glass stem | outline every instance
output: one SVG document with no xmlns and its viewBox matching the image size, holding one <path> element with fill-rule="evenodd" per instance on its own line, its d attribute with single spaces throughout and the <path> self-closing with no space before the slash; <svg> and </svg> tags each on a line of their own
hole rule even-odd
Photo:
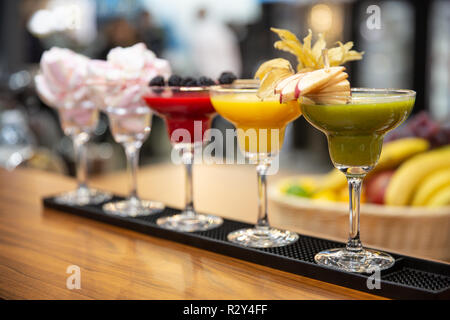
<svg viewBox="0 0 450 320">
<path fill-rule="evenodd" d="M 129 200 L 133 201 L 137 201 L 139 200 L 137 192 L 137 172 L 140 148 L 134 144 L 125 144 L 125 150 L 127 161 L 127 169 L 129 172 L 131 180 L 130 183 Z"/>
<path fill-rule="evenodd" d="M 189 216 L 195 216 L 194 204 L 193 197 L 193 182 L 192 173 L 194 158 L 193 146 L 192 145 L 182 149 L 182 160 L 185 166 L 185 208 L 184 213 Z"/>
<path fill-rule="evenodd" d="M 264 161 L 258 163 L 256 168 L 257 172 L 258 186 L 258 218 L 256 226 L 257 229 L 268 229 L 269 227 L 268 215 L 267 204 L 267 172 L 270 166 L 270 162 Z"/>
<path fill-rule="evenodd" d="M 73 136 L 74 151 L 75 157 L 76 173 L 78 189 L 78 192 L 84 192 L 88 190 L 87 183 L 87 163 L 86 144 L 88 137 L 83 133 L 74 137 Z"/>
<path fill-rule="evenodd" d="M 362 244 L 360 238 L 360 202 L 362 182 L 365 175 L 347 175 L 348 184 L 349 190 L 349 222 L 350 226 L 349 235 L 349 239 L 347 244 L 346 249 L 353 252 L 357 252 L 363 250 Z"/>
</svg>

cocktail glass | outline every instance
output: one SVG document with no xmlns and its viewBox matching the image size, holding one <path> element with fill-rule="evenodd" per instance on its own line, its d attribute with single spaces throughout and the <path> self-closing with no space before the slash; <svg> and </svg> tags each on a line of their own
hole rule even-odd
<svg viewBox="0 0 450 320">
<path fill-rule="evenodd" d="M 269 98 L 262 101 L 256 96 L 258 87 L 254 85 L 230 85 L 226 86 L 216 86 L 211 89 L 211 100 L 216 111 L 226 119 L 234 124 L 237 130 L 237 136 L 240 149 L 248 159 L 256 164 L 258 184 L 258 215 L 257 224 L 252 228 L 241 229 L 228 234 L 228 240 L 244 246 L 262 248 L 285 246 L 294 242 L 298 239 L 298 235 L 294 232 L 274 228 L 269 225 L 267 206 L 267 175 L 273 159 L 280 151 L 283 143 L 285 129 L 287 124 L 299 117 L 301 113 L 297 101 L 285 103 L 280 103 L 278 97 Z"/>
<path fill-rule="evenodd" d="M 146 200 L 142 200 L 138 197 L 137 188 L 137 173 L 140 149 L 143 143 L 148 137 L 151 129 L 152 111 L 146 106 L 134 106 L 129 108 L 119 107 L 107 107 L 105 110 L 109 118 L 110 128 L 115 141 L 123 146 L 125 150 L 127 161 L 127 167 L 131 177 L 130 192 L 126 200 L 110 202 L 103 205 L 103 210 L 111 214 L 122 216 L 140 216 L 153 214 L 164 210 L 164 204 L 160 202 Z"/>
<path fill-rule="evenodd" d="M 160 115 L 165 121 L 170 139 L 174 149 L 180 152 L 182 162 L 184 163 L 186 176 L 185 185 L 185 208 L 181 213 L 172 216 L 159 218 L 156 223 L 164 228 L 185 232 L 204 231 L 221 225 L 224 221 L 219 217 L 211 215 L 200 214 L 196 212 L 194 207 L 192 173 L 195 152 L 194 151 L 197 147 L 201 147 L 206 139 L 205 133 L 211 126 L 212 117 L 214 116 L 215 111 L 211 104 L 209 93 L 209 89 L 205 87 L 150 87 L 150 93 L 144 97 L 149 107 Z"/>
<path fill-rule="evenodd" d="M 330 105 L 321 105 L 310 102 L 300 102 L 301 109 L 305 119 L 327 136 L 330 156 L 334 166 L 346 175 L 349 187 L 349 218 L 350 226 L 348 243 L 345 248 L 330 249 L 322 251 L 315 256 L 315 260 L 318 264 L 351 272 L 368 273 L 389 268 L 394 264 L 395 260 L 388 254 L 378 251 L 363 248 L 360 238 L 359 224 L 360 218 L 360 202 L 361 188 L 364 177 L 376 164 L 381 153 L 383 140 L 385 134 L 399 125 L 407 118 L 411 111 L 415 100 L 415 92 L 410 90 L 354 88 L 352 92 L 351 100 L 348 104 Z"/>
<path fill-rule="evenodd" d="M 56 197 L 55 201 L 62 204 L 73 205 L 81 205 L 98 204 L 107 201 L 113 196 L 109 193 L 90 188 L 87 186 L 87 157 L 85 144 L 89 140 L 97 125 L 98 121 L 98 110 L 93 102 L 88 100 L 85 100 L 70 108 L 62 107 L 56 108 L 60 119 L 61 126 L 65 134 L 71 138 L 74 144 L 74 148 L 76 169 L 77 182 L 78 186 L 76 190 L 65 193 Z"/>
</svg>

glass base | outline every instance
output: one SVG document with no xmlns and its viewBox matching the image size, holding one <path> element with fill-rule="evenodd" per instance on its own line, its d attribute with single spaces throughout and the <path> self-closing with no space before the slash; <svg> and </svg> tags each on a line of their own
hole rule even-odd
<svg viewBox="0 0 450 320">
<path fill-rule="evenodd" d="M 159 218 L 157 221 L 158 225 L 163 228 L 184 232 L 188 232 L 203 231 L 211 229 L 220 226 L 223 222 L 222 218 L 215 216 L 211 215 L 195 214 L 183 212 L 172 216 Z"/>
<path fill-rule="evenodd" d="M 62 204 L 69 205 L 79 205 L 77 206 L 92 205 L 99 204 L 107 201 L 112 198 L 112 194 L 94 189 L 88 188 L 80 188 L 73 191 L 66 192 L 54 198 L 55 202 Z"/>
<path fill-rule="evenodd" d="M 285 246 L 293 243 L 298 240 L 298 235 L 294 232 L 276 229 L 274 228 L 251 228 L 249 229 L 241 229 L 230 233 L 227 237 L 229 241 L 248 247 L 261 248 L 265 248 Z"/>
<path fill-rule="evenodd" d="M 372 273 L 376 270 L 382 270 L 387 269 L 393 266 L 396 260 L 388 254 L 373 250 L 364 249 L 357 252 L 353 252 L 343 248 L 325 250 L 315 255 L 315 262 L 321 265 L 349 272 L 366 273 Z"/>
<path fill-rule="evenodd" d="M 144 216 L 153 214 L 161 212 L 165 207 L 163 203 L 154 201 L 144 200 L 139 200 L 130 199 L 121 201 L 110 202 L 103 205 L 102 209 L 108 213 L 111 214 L 125 217 L 129 217 Z"/>
</svg>

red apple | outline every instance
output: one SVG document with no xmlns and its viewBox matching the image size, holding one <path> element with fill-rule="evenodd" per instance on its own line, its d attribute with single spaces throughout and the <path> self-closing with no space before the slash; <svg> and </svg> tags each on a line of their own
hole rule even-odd
<svg viewBox="0 0 450 320">
<path fill-rule="evenodd" d="M 364 183 L 365 194 L 367 199 L 368 203 L 384 204 L 384 195 L 390 180 L 394 173 L 393 169 L 388 171 L 384 171 L 376 174 L 369 178 L 367 182 Z"/>
</svg>

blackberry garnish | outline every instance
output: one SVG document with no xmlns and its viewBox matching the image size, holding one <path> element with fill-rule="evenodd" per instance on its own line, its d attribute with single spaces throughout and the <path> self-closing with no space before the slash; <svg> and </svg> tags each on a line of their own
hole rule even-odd
<svg viewBox="0 0 450 320">
<path fill-rule="evenodd" d="M 150 86 L 165 86 L 165 82 L 164 77 L 161 76 L 157 76 L 153 78 L 150 82 Z"/>
<path fill-rule="evenodd" d="M 168 85 L 171 86 L 181 86 L 183 81 L 182 77 L 181 77 L 177 75 L 171 75 L 168 81 Z"/>
<path fill-rule="evenodd" d="M 215 85 L 214 79 L 213 81 L 212 79 L 208 77 L 203 76 L 198 79 L 198 84 L 202 86 L 210 86 Z"/>
<path fill-rule="evenodd" d="M 233 81 L 237 79 L 236 75 L 235 75 L 231 72 L 224 72 L 220 75 L 219 79 L 219 83 L 222 84 L 229 84 L 233 83 Z"/>
<path fill-rule="evenodd" d="M 190 87 L 191 86 L 198 86 L 198 83 L 196 79 L 191 77 L 187 77 L 183 79 L 181 85 L 184 86 Z"/>
</svg>

